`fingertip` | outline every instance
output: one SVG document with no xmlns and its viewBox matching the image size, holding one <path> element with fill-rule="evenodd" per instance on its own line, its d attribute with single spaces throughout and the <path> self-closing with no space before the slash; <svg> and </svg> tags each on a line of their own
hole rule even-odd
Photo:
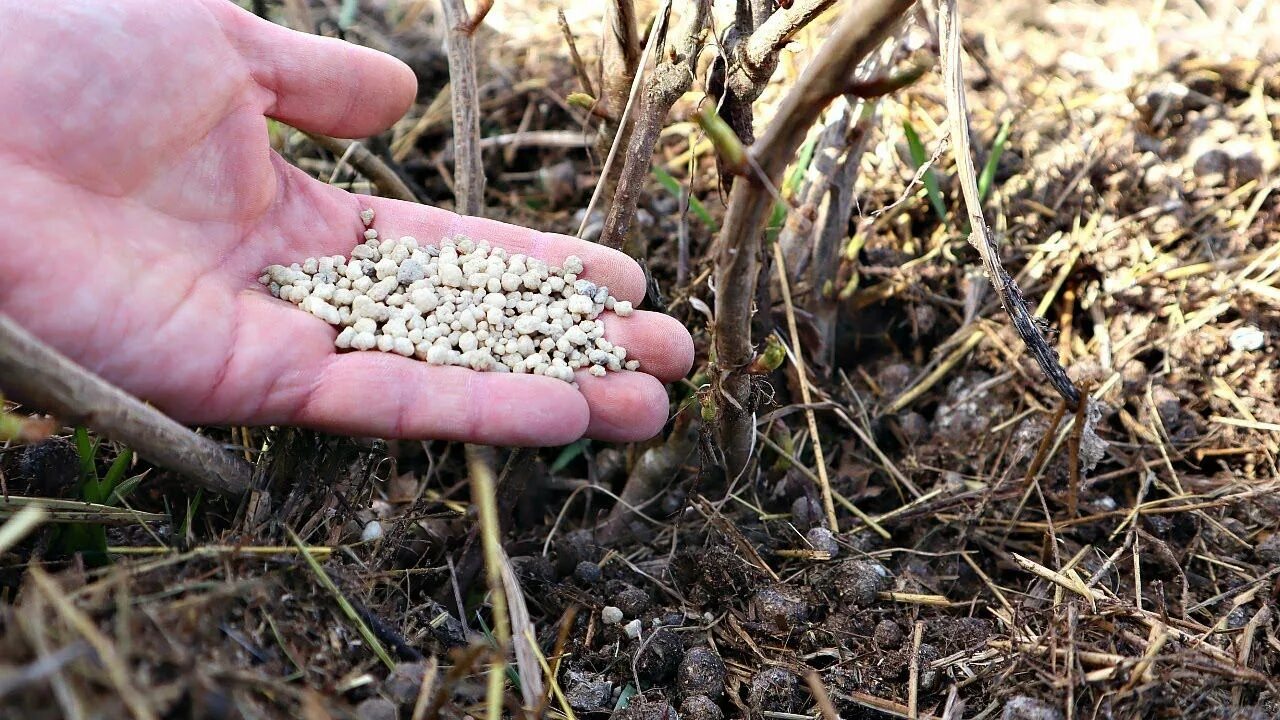
<svg viewBox="0 0 1280 720">
<path fill-rule="evenodd" d="M 623 371 L 609 373 L 603 377 L 595 377 L 586 372 L 578 372 L 577 379 L 580 389 L 590 408 L 590 423 L 585 435 L 595 439 L 613 442 L 636 442 L 650 439 L 660 433 L 668 418 L 668 399 L 662 383 L 649 374 Z"/>
</svg>

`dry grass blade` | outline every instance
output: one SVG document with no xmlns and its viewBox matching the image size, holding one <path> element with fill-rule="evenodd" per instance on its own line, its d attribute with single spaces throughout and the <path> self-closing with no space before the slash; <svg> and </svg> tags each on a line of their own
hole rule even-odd
<svg viewBox="0 0 1280 720">
<path fill-rule="evenodd" d="M 502 712 L 502 696 L 506 663 L 506 654 L 511 644 L 511 629 L 503 580 L 504 554 L 501 545 L 495 483 L 487 454 L 477 446 L 467 445 L 466 450 L 467 465 L 472 484 L 473 500 L 477 508 L 477 516 L 492 613 L 493 632 L 497 647 L 493 654 L 493 663 L 489 669 L 486 701 L 490 720 L 498 720 Z M 536 694 L 530 706 L 537 703 Z"/>
<path fill-rule="evenodd" d="M 141 522 L 150 523 L 166 522 L 171 519 L 166 515 L 159 513 L 140 512 L 135 510 L 79 501 L 50 498 L 27 497 L 10 495 L 6 497 L 0 497 L 0 518 L 13 516 L 15 520 L 23 513 L 36 508 L 43 513 L 42 519 L 47 522 L 60 523 L 91 523 L 103 525 L 129 525 Z"/>
<path fill-rule="evenodd" d="M 806 419 L 810 433 L 819 482 L 819 487 L 828 524 L 832 532 L 839 532 L 826 460 L 812 405 L 812 393 L 795 316 L 795 309 L 793 305 L 785 260 L 781 243 L 775 242 L 773 246 L 776 271 L 781 288 L 787 316 L 788 328 L 792 343 L 791 357 L 799 380 Z"/>
<path fill-rule="evenodd" d="M 118 654 L 110 639 L 99 630 L 92 619 L 77 608 L 67 598 L 67 594 L 52 577 L 37 566 L 29 569 L 29 577 L 35 586 L 61 617 L 85 639 L 97 654 L 121 700 L 136 720 L 156 720 L 157 716 L 147 700 L 147 696 L 134 686 L 124 659 Z"/>
<path fill-rule="evenodd" d="M 939 31 L 942 48 L 942 63 L 954 158 L 971 228 L 970 241 L 981 257 L 991 283 L 1019 335 L 1056 390 L 1074 408 L 1081 400 L 1079 392 L 1072 383 L 1030 312 L 1018 286 L 1001 264 L 995 238 L 985 219 L 980 198 L 968 126 L 968 112 L 961 67 L 960 21 L 956 0 L 944 0 L 939 7 Z"/>
<path fill-rule="evenodd" d="M 538 706 L 545 693 L 538 658 L 539 651 L 535 640 L 536 634 L 519 580 L 506 555 L 499 546 L 502 558 L 501 568 L 504 592 L 510 613 L 511 636 L 513 640 L 513 648 L 520 680 L 520 687 L 525 707 L 530 709 Z"/>
<path fill-rule="evenodd" d="M 324 570 L 317 559 L 313 556 L 292 529 L 286 527 L 287 534 L 321 585 L 330 593 L 350 622 L 354 625 L 364 641 L 384 665 L 390 670 L 395 670 L 395 663 L 371 629 Z"/>
<path fill-rule="evenodd" d="M 0 555 L 4 554 L 21 541 L 47 519 L 48 513 L 42 505 L 30 505 L 21 509 L 0 526 Z M 4 502 L 6 498 L 0 498 L 0 502 Z M 0 517 L 4 511 L 0 509 Z"/>
</svg>

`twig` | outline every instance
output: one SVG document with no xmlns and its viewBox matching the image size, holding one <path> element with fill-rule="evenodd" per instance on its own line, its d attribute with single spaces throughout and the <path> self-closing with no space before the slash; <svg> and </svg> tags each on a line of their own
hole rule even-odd
<svg viewBox="0 0 1280 720">
<path fill-rule="evenodd" d="M 322 148 L 338 158 L 344 158 L 353 168 L 372 182 L 381 194 L 390 198 L 418 203 L 419 201 L 415 194 L 398 174 L 384 161 L 366 148 L 363 144 L 353 140 L 335 138 L 315 133 L 303 132 L 306 136 Z"/>
<path fill-rule="evenodd" d="M 908 716 L 911 720 L 915 720 L 919 717 L 918 706 L 920 658 L 920 649 L 924 623 L 920 621 L 916 621 L 913 634 L 912 649 L 909 665 L 908 696 Z"/>
<path fill-rule="evenodd" d="M 672 106 L 692 85 L 697 58 L 702 45 L 703 32 L 710 10 L 710 0 L 695 0 L 673 43 L 668 44 L 667 52 L 658 57 L 645 86 L 637 117 L 628 139 L 625 158 L 599 240 L 601 244 L 617 249 L 622 248 L 635 216 L 640 193 L 649 175 L 653 152 L 666 117 Z M 656 23 L 650 41 L 658 36 L 659 27 Z M 641 74 L 637 70 L 637 81 Z"/>
<path fill-rule="evenodd" d="M 718 111 L 745 146 L 754 142 L 752 105 L 764 90 L 777 67 L 780 51 L 797 32 L 834 4 L 834 0 L 800 0 L 777 12 L 769 13 L 772 3 L 768 3 L 765 9 L 751 9 L 749 18 L 743 18 L 745 9 L 740 3 L 737 23 L 751 22 L 748 27 L 735 27 L 724 37 L 723 94 Z"/>
<path fill-rule="evenodd" d="M 564 13 L 563 9 L 557 9 L 557 20 L 569 50 L 571 60 L 584 92 L 594 97 L 596 93 L 581 57 L 577 49 L 575 40 Z"/>
<path fill-rule="evenodd" d="M 752 378 L 743 371 L 754 358 L 750 334 L 752 307 L 761 264 L 760 251 L 763 224 L 772 207 L 771 192 L 817 116 L 829 101 L 843 91 L 850 70 L 887 36 L 894 22 L 912 4 L 911 0 L 876 0 L 846 10 L 815 58 L 783 100 L 769 129 L 751 153 L 760 177 L 734 184 L 716 250 L 715 345 L 718 369 L 713 381 L 723 398 L 719 437 L 729 471 L 733 476 L 746 469 L 752 444 L 754 407 Z"/>
<path fill-rule="evenodd" d="M 840 716 L 832 702 L 816 670 L 810 669 L 806 674 L 806 681 L 823 720 L 840 720 Z"/>
<path fill-rule="evenodd" d="M 446 41 L 450 78 L 455 157 L 454 182 L 457 212 L 464 215 L 479 215 L 483 209 L 484 178 L 480 144 L 479 106 L 473 34 L 476 28 L 466 10 L 463 0 L 441 0 L 448 29 Z M 477 15 L 480 20 L 490 3 L 482 0 Z"/>
<path fill-rule="evenodd" d="M 645 67 L 660 39 L 665 37 L 666 27 L 671 8 L 672 0 L 665 0 L 659 9 L 647 42 L 642 53 L 638 67 Z M 593 211 L 602 196 L 613 196 L 613 187 L 607 182 L 603 180 L 596 185 L 585 211 L 576 236 L 582 238 L 589 223 Z M 620 128 L 626 127 L 636 106 L 643 77 L 641 72 L 637 71 L 631 85 L 626 105 L 617 121 Z M 601 178 L 616 177 L 621 171 L 614 169 L 620 148 L 624 145 L 619 139 L 620 134 L 614 136 L 601 171 Z"/>
<path fill-rule="evenodd" d="M 7 392 L 25 402 L 57 416 L 67 423 L 85 425 L 129 447 L 149 461 L 182 474 L 209 490 L 238 495 L 249 489 L 251 468 L 247 463 L 215 442 L 199 435 L 89 371 L 38 339 L 5 315 L 0 314 L 0 383 Z"/>
<path fill-rule="evenodd" d="M 985 220 L 979 195 L 968 126 L 967 102 L 964 91 L 960 57 L 959 20 L 956 0 L 944 0 L 939 7 L 939 24 L 942 49 L 942 64 L 954 159 L 972 231 L 969 240 L 981 257 L 989 279 L 1016 331 L 1055 389 L 1073 409 L 1081 402 L 1081 398 L 1029 310 L 1017 284 L 1000 263 L 995 237 Z"/>
</svg>

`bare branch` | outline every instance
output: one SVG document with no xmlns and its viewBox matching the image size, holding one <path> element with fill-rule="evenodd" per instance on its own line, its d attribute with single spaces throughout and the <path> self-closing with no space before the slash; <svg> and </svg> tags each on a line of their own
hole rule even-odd
<svg viewBox="0 0 1280 720">
<path fill-rule="evenodd" d="M 483 210 L 485 181 L 481 156 L 478 90 L 476 80 L 474 42 L 472 36 L 476 28 L 462 0 L 441 0 L 448 29 L 446 44 L 450 73 L 455 159 L 455 178 L 456 211 L 465 215 L 479 215 Z M 491 2 L 482 1 L 476 16 L 481 20 Z"/>
<path fill-rule="evenodd" d="M 945 0 L 940 4 L 939 27 L 942 50 L 942 63 L 954 157 L 972 232 L 968 240 L 979 253 L 990 281 L 1021 339 L 1057 392 L 1074 408 L 1079 406 L 1081 396 L 1061 365 L 1056 353 L 1048 343 L 1030 312 L 1017 284 L 1000 263 L 998 247 L 994 235 L 985 220 L 978 191 L 977 179 L 968 127 L 967 101 L 964 93 L 960 54 L 959 17 L 955 0 Z"/>
<path fill-rule="evenodd" d="M 369 179 L 383 196 L 416 203 L 420 201 L 406 183 L 388 164 L 357 141 L 330 137 L 313 133 L 303 133 L 318 145 L 336 157 L 346 157 L 346 161 L 362 175 Z"/>
<path fill-rule="evenodd" d="M 249 489 L 251 468 L 248 464 L 210 439 L 199 435 L 89 371 L 38 339 L 6 316 L 0 314 L 0 377 L 5 391 L 27 404 L 53 414 L 65 423 L 85 425 L 129 447 L 149 461 L 187 476 L 203 487 L 219 493 L 240 494 Z"/>
<path fill-rule="evenodd" d="M 641 104 L 631 134 L 617 187 L 607 214 L 599 243 L 614 248 L 622 248 L 633 221 L 640 193 L 649 174 L 652 155 L 668 112 L 675 103 L 692 85 L 697 58 L 702 46 L 703 33 L 710 10 L 710 0 L 696 0 L 669 47 L 669 51 L 657 59 L 640 100 Z"/>
<path fill-rule="evenodd" d="M 573 34 L 562 9 L 557 9 L 557 16 L 558 23 L 567 44 L 573 66 L 584 91 L 594 97 L 596 93 L 583 61 L 578 51 Z"/>
<path fill-rule="evenodd" d="M 718 111 L 745 145 L 754 143 L 753 104 L 763 91 L 776 69 L 781 49 L 796 33 L 833 4 L 835 0 L 801 0 L 775 13 L 770 13 L 756 3 L 743 0 L 739 3 L 737 25 L 726 32 L 722 42 L 724 56 L 718 61 L 711 85 L 713 94 L 721 95 Z M 749 10 L 751 14 L 748 25 L 742 15 Z"/>
<path fill-rule="evenodd" d="M 715 379 L 724 398 L 720 420 L 720 440 L 730 474 L 740 473 L 748 465 L 754 430 L 752 380 L 743 371 L 754 357 L 750 334 L 753 302 L 761 263 L 761 244 L 763 225 L 772 206 L 772 191 L 819 113 L 835 97 L 843 92 L 854 67 L 886 37 L 897 19 L 911 6 L 913 0 L 874 0 L 849 9 L 836 24 L 822 48 L 781 103 L 774 120 L 751 154 L 759 171 L 759 178 L 741 178 L 734 184 L 716 250 L 715 344 L 718 369 Z"/>
</svg>

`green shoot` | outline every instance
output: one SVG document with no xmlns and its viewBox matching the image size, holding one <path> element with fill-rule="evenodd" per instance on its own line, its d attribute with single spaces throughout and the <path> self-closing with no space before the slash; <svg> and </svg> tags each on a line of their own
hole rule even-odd
<svg viewBox="0 0 1280 720">
<path fill-rule="evenodd" d="M 716 233 L 719 229 L 717 224 L 705 206 L 695 197 L 690 193 L 688 200 L 689 211 L 701 221 L 712 233 Z M 664 169 L 659 166 L 654 166 L 651 171 L 655 179 L 668 191 L 679 198 L 683 195 L 684 190 L 680 183 Z"/>
<path fill-rule="evenodd" d="M 550 466 L 549 471 L 553 474 L 560 472 L 584 452 L 590 441 L 586 439 L 581 439 L 563 447 L 560 452 Z"/>
<path fill-rule="evenodd" d="M 1006 119 L 1002 124 L 995 138 L 991 152 L 979 178 L 978 186 L 979 202 L 985 200 L 991 187 L 1000 160 L 1006 145 L 1011 125 L 1011 119 Z"/>
<path fill-rule="evenodd" d="M 930 157 L 913 125 L 908 121 L 904 121 L 903 128 L 912 160 L 917 170 L 927 164 Z M 925 173 L 923 179 L 927 194 L 938 217 L 944 224 L 947 220 L 947 214 L 946 205 L 941 194 L 937 177 L 933 169 L 929 168 Z"/>
</svg>

